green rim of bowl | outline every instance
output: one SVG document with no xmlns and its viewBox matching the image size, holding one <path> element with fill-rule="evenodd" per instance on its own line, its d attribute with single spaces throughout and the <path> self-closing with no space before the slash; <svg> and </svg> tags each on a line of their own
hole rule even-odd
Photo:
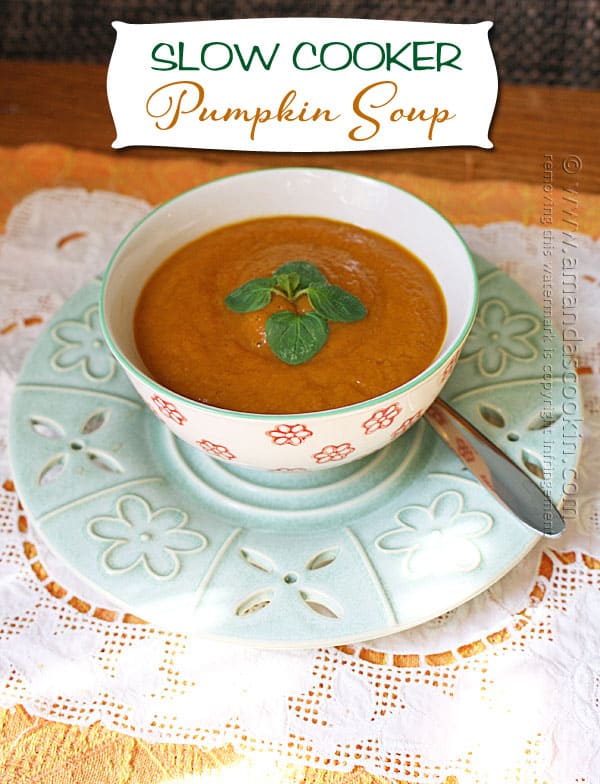
<svg viewBox="0 0 600 784">
<path fill-rule="evenodd" d="M 352 413 L 387 401 L 410 390 L 432 376 L 460 346 L 469 333 L 476 315 L 478 304 L 479 286 L 473 257 L 465 241 L 452 223 L 440 212 L 422 199 L 406 190 L 380 179 L 344 170 L 329 169 L 325 167 L 290 167 L 286 166 L 252 170 L 218 178 L 186 190 L 154 208 L 128 231 L 113 253 L 103 276 L 100 294 L 100 306 L 99 311 L 101 328 L 108 347 L 123 367 L 140 381 L 162 395 L 168 395 L 187 405 L 207 413 L 260 421 L 280 419 L 286 416 L 293 416 L 301 419 Z M 115 343 L 110 333 L 104 317 L 104 302 L 107 283 L 112 268 L 120 251 L 134 233 L 156 213 L 191 193 L 216 183 L 252 175 L 276 171 L 319 173 L 324 172 L 346 175 L 384 185 L 399 191 L 425 206 L 438 216 L 450 228 L 464 248 L 471 270 L 474 295 L 471 310 L 464 328 L 449 348 L 421 373 L 404 384 L 378 396 L 347 406 L 310 412 L 274 414 L 264 414 L 231 410 L 209 405 L 186 397 L 160 384 L 145 374 L 125 357 Z"/>
</svg>

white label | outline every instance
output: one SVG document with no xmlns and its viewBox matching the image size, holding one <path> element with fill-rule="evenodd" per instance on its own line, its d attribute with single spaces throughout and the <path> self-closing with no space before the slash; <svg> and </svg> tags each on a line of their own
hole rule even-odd
<svg viewBox="0 0 600 784">
<path fill-rule="evenodd" d="M 134 25 L 114 21 L 117 37 L 107 77 L 108 98 L 117 133 L 113 148 L 141 145 L 230 150 L 273 151 L 351 151 L 456 146 L 492 147 L 488 134 L 497 96 L 498 80 L 488 35 L 492 22 L 465 25 L 352 19 L 287 18 L 279 19 L 249 19 Z"/>
</svg>

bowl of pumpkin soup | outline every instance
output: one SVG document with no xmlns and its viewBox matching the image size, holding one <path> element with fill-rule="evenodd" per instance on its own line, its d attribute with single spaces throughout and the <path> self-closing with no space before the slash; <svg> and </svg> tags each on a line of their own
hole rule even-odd
<svg viewBox="0 0 600 784">
<path fill-rule="evenodd" d="M 296 167 L 254 171 L 217 180 L 185 192 L 152 211 L 124 238 L 110 261 L 101 287 L 101 324 L 107 344 L 152 412 L 173 434 L 219 460 L 264 470 L 319 470 L 357 459 L 385 446 L 415 424 L 442 389 L 473 323 L 477 302 L 477 279 L 470 253 L 455 228 L 432 207 L 411 194 L 382 181 L 342 171 Z"/>
</svg>

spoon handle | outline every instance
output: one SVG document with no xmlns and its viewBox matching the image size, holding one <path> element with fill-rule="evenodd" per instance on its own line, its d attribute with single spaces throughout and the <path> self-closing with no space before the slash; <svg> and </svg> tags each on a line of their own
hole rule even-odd
<svg viewBox="0 0 600 784">
<path fill-rule="evenodd" d="M 482 433 L 445 401 L 437 398 L 425 414 L 427 421 L 470 470 L 478 481 L 509 510 L 526 525 L 542 535 L 549 537 L 555 537 L 561 534 L 565 526 L 563 517 L 551 500 L 533 480 Z"/>
</svg>

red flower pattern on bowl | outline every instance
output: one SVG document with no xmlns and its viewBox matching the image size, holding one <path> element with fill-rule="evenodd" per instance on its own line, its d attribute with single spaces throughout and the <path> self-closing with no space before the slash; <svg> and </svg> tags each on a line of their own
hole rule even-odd
<svg viewBox="0 0 600 784">
<path fill-rule="evenodd" d="M 301 444 L 308 438 L 313 435 L 313 432 L 302 424 L 281 424 L 266 433 L 272 440 L 275 445 L 289 445 L 296 446 Z"/>
<path fill-rule="evenodd" d="M 182 427 L 187 420 L 186 417 L 178 410 L 174 404 L 157 395 L 153 395 L 151 399 L 157 413 L 166 417 Z"/>
<path fill-rule="evenodd" d="M 419 419 L 423 416 L 424 410 L 418 410 L 417 412 L 403 422 L 392 434 L 392 439 L 403 434 Z"/>
<path fill-rule="evenodd" d="M 458 361 L 459 357 L 459 353 L 456 354 L 450 361 L 443 370 L 441 379 L 443 384 L 446 382 L 453 371 Z"/>
<path fill-rule="evenodd" d="M 234 460 L 236 457 L 226 446 L 214 443 L 206 439 L 196 440 L 196 444 L 208 454 L 214 457 L 230 460 Z"/>
<path fill-rule="evenodd" d="M 119 245 L 105 273 L 100 298 L 101 325 L 104 341 L 153 413 L 178 438 L 221 459 L 261 470 L 300 468 L 314 471 L 362 458 L 385 446 L 400 424 L 402 433 L 415 421 L 409 414 L 429 407 L 437 398 L 476 317 L 477 277 L 469 251 L 455 228 L 431 207 L 409 193 L 387 183 L 351 173 L 320 168 L 280 167 L 215 180 L 180 195 L 157 208 L 142 220 Z M 279 214 L 310 215 L 362 226 L 406 247 L 424 261 L 440 285 L 445 300 L 448 320 L 445 340 L 438 357 L 417 378 L 381 396 L 338 408 L 313 412 L 259 413 L 218 409 L 200 401 L 191 400 L 157 385 L 138 359 L 133 332 L 134 306 L 146 281 L 171 253 L 199 236 L 233 223 Z"/>
<path fill-rule="evenodd" d="M 319 464 L 341 461 L 349 456 L 355 450 L 348 441 L 338 445 L 328 445 L 324 447 L 318 452 L 313 455 L 314 460 Z"/>
<path fill-rule="evenodd" d="M 401 413 L 402 409 L 398 403 L 393 403 L 385 408 L 377 410 L 369 419 L 365 421 L 362 425 L 367 435 L 375 432 L 381 429 L 389 427 L 397 416 Z"/>
</svg>

